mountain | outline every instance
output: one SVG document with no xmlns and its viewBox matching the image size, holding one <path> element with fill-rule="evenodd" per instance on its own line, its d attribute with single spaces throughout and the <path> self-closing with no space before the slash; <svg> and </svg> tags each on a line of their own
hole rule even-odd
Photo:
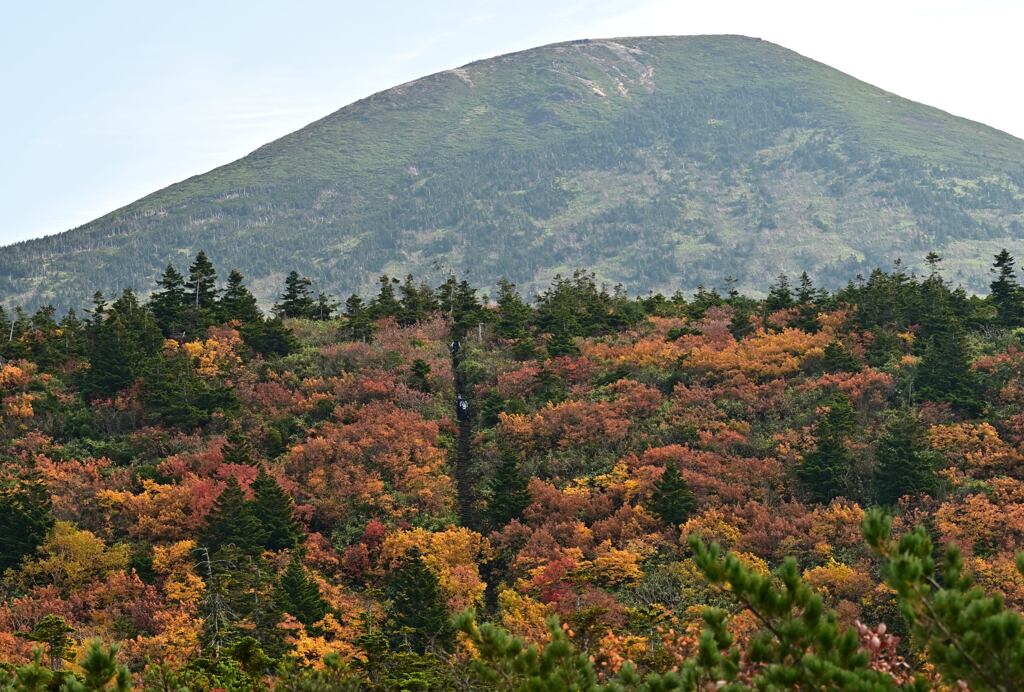
<svg viewBox="0 0 1024 692">
<path fill-rule="evenodd" d="M 264 303 L 279 292 L 284 272 L 293 267 L 338 295 L 372 286 L 378 273 L 415 273 L 432 281 L 453 268 L 480 286 L 506 276 L 528 290 L 545 284 L 556 273 L 592 266 L 602 281 L 625 284 L 632 292 L 718 286 L 731 274 L 743 289 L 759 288 L 780 271 L 806 271 L 826 286 L 900 257 L 913 267 L 931 249 L 945 256 L 945 276 L 977 290 L 985 285 L 990 256 L 1002 246 L 1018 250 L 1024 231 L 1024 141 L 983 125 L 898 97 L 772 43 L 739 36 L 623 38 L 560 43 L 481 61 L 401 85 L 356 102 L 233 163 L 170 186 L 72 231 L 0 248 L 0 301 L 35 305 L 50 302 L 60 307 L 84 304 L 95 289 L 111 292 L 130 285 L 145 293 L 169 260 L 182 270 L 197 249 L 205 249 L 224 276 L 232 266 L 246 274 Z"/>
</svg>

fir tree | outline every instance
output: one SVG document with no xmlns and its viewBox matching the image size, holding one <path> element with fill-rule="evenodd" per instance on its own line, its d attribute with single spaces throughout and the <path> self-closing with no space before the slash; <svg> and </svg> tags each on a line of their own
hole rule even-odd
<svg viewBox="0 0 1024 692">
<path fill-rule="evenodd" d="M 297 343 L 291 331 L 283 324 L 282 319 L 263 319 L 243 325 L 240 331 L 241 336 L 246 345 L 254 351 L 264 357 L 289 355 L 296 347 Z"/>
<path fill-rule="evenodd" d="M 401 311 L 401 306 L 396 297 L 394 285 L 398 283 L 398 279 L 393 279 L 385 274 L 379 278 L 380 288 L 378 294 L 371 302 L 369 308 L 369 314 L 372 319 L 378 319 L 386 317 L 397 317 Z"/>
<path fill-rule="evenodd" d="M 2 305 L 0 305 L 0 354 L 4 353 L 3 349 L 12 338 L 12 333 L 13 322 L 9 319 L 6 311 Z"/>
<path fill-rule="evenodd" d="M 826 345 L 822 358 L 822 369 L 826 372 L 842 372 L 855 373 L 861 371 L 861 366 L 854 355 L 848 350 L 839 341 L 833 341 Z"/>
<path fill-rule="evenodd" d="M 934 492 L 937 486 L 936 470 L 941 458 L 938 454 L 929 450 L 927 439 L 927 426 L 913 412 L 898 412 L 888 421 L 878 442 L 875 455 L 877 463 L 873 481 L 875 500 L 879 505 L 892 505 L 905 495 L 928 494 Z"/>
<path fill-rule="evenodd" d="M 809 333 L 817 333 L 821 327 L 818 319 L 819 305 L 819 292 L 815 290 L 812 281 L 807 273 L 803 272 L 800 278 L 800 283 L 796 293 L 796 305 L 798 309 L 798 314 L 793 326 Z"/>
<path fill-rule="evenodd" d="M 816 434 L 816 448 L 807 454 L 796 473 L 815 502 L 826 503 L 846 492 L 849 474 L 852 462 L 849 450 L 846 447 L 846 439 L 853 426 L 854 417 L 852 408 L 846 398 L 837 398 L 827 403 L 828 410 L 818 423 Z"/>
<path fill-rule="evenodd" d="M 162 339 L 160 330 L 151 314 L 140 306 L 132 292 L 127 290 L 109 309 L 104 300 L 95 305 L 91 322 L 87 330 L 87 351 L 90 368 L 84 373 L 82 387 L 87 397 L 110 396 L 131 384 L 141 373 L 149 357 L 155 354 L 159 349 Z"/>
<path fill-rule="evenodd" d="M 298 556 L 294 556 L 280 579 L 277 594 L 278 604 L 282 610 L 290 614 L 306 626 L 310 627 L 322 619 L 328 613 L 328 606 L 322 596 L 318 585 L 307 573 Z"/>
<path fill-rule="evenodd" d="M 1014 328 L 1024 325 L 1024 293 L 1015 276 L 1015 260 L 1004 247 L 996 256 L 991 270 L 997 277 L 990 285 L 990 293 L 989 300 L 996 309 L 996 322 L 999 326 Z"/>
<path fill-rule="evenodd" d="M 409 274 L 399 289 L 401 295 L 398 319 L 399 323 L 405 325 L 411 325 L 426 319 L 437 306 L 432 292 L 428 286 L 422 284 L 418 287 L 414 282 L 413 276 Z"/>
<path fill-rule="evenodd" d="M 187 304 L 197 310 L 213 310 L 215 306 L 217 295 L 216 283 L 217 275 L 213 265 L 203 250 L 199 250 L 189 270 L 189 279 L 185 284 Z"/>
<path fill-rule="evenodd" d="M 734 303 L 733 308 L 733 313 L 728 328 L 733 337 L 738 341 L 750 335 L 755 331 L 755 326 L 753 320 L 753 311 L 748 302 L 737 299 Z"/>
<path fill-rule="evenodd" d="M 312 319 L 320 321 L 326 321 L 331 319 L 339 306 L 339 302 L 335 300 L 331 294 L 319 292 L 313 310 Z"/>
<path fill-rule="evenodd" d="M 142 381 L 142 394 L 146 407 L 147 417 L 153 422 L 189 430 L 205 424 L 217 413 L 229 414 L 237 408 L 238 402 L 231 388 L 221 383 L 201 377 L 195 372 L 187 353 L 179 351 L 158 355 L 149 362 Z"/>
<path fill-rule="evenodd" d="M 239 428 L 233 427 L 227 434 L 225 442 L 221 448 L 221 454 L 225 463 L 244 465 L 254 465 L 253 449 L 247 437 L 243 434 Z"/>
<path fill-rule="evenodd" d="M 391 573 L 387 588 L 390 604 L 388 611 L 388 629 L 394 644 L 421 654 L 434 649 L 446 649 L 452 644 L 453 634 L 440 589 L 438 578 L 425 564 L 419 552 L 414 549 L 409 551 L 400 566 Z"/>
<path fill-rule="evenodd" d="M 655 483 L 651 501 L 651 508 L 654 513 L 671 526 L 676 527 L 682 524 L 690 517 L 696 506 L 696 500 L 690 488 L 679 472 L 675 464 L 669 463 L 666 467 L 660 479 Z"/>
<path fill-rule="evenodd" d="M 216 272 L 211 262 L 204 252 L 200 249 L 189 269 L 189 277 L 185 284 L 186 293 L 185 297 L 186 307 L 184 313 L 184 330 L 189 335 L 197 335 L 203 330 L 215 322 L 217 305 Z"/>
<path fill-rule="evenodd" d="M 530 502 L 527 477 L 521 470 L 519 461 L 515 454 L 505 449 L 502 455 L 501 461 L 490 484 L 490 498 L 488 502 L 486 514 L 489 524 L 493 529 L 498 530 L 514 519 L 519 518 Z"/>
<path fill-rule="evenodd" d="M 281 488 L 276 479 L 261 466 L 252 485 L 254 496 L 251 509 L 262 526 L 265 548 L 276 551 L 297 547 L 304 533 L 303 528 L 295 514 L 295 506 L 293 498 Z"/>
<path fill-rule="evenodd" d="M 213 551 L 229 546 L 233 546 L 243 553 L 253 555 L 258 554 L 266 543 L 266 536 L 262 524 L 251 503 L 247 502 L 243 491 L 235 478 L 230 477 L 224 490 L 220 495 L 206 519 L 206 525 L 202 535 L 202 544 Z"/>
<path fill-rule="evenodd" d="M 244 277 L 238 270 L 232 269 L 229 274 L 227 284 L 219 302 L 220 319 L 225 322 L 237 321 L 243 324 L 247 324 L 259 321 L 262 317 L 255 298 L 248 288 L 243 283 Z"/>
<path fill-rule="evenodd" d="M 183 331 L 185 324 L 184 316 L 187 305 L 187 295 L 183 276 L 169 263 L 157 283 L 159 289 L 149 296 L 148 306 L 164 334 L 169 336 Z"/>
<path fill-rule="evenodd" d="M 453 334 L 457 336 L 466 334 L 470 329 L 480 323 L 487 321 L 487 317 L 477 296 L 477 289 L 473 288 L 465 279 L 458 283 L 455 293 L 452 314 L 454 322 Z"/>
<path fill-rule="evenodd" d="M 767 313 L 771 313 L 779 310 L 791 308 L 795 305 L 788 277 L 784 272 L 778 275 L 777 282 L 770 287 L 769 293 L 764 302 L 764 308 Z"/>
<path fill-rule="evenodd" d="M 976 375 L 970 368 L 970 360 L 967 350 L 966 338 L 962 330 L 956 325 L 952 325 L 943 333 L 938 333 L 928 339 L 920 362 L 916 370 L 915 382 L 918 396 L 924 400 L 948 403 L 961 410 L 976 415 L 985 407 L 979 390 L 980 384 Z"/>
<path fill-rule="evenodd" d="M 0 575 L 7 569 L 17 567 L 24 557 L 32 554 L 43 541 L 54 523 L 49 489 L 35 476 L 22 480 L 7 482 L 0 485 Z"/>
<path fill-rule="evenodd" d="M 368 311 L 361 297 L 353 293 L 345 302 L 344 315 L 346 319 L 342 332 L 347 340 L 368 342 L 372 336 L 373 324 Z"/>
<path fill-rule="evenodd" d="M 503 278 L 497 283 L 497 314 L 496 333 L 502 338 L 519 340 L 528 336 L 527 329 L 531 314 L 529 306 L 522 300 L 514 284 Z"/>
<path fill-rule="evenodd" d="M 313 318 L 317 311 L 316 304 L 312 296 L 311 287 L 312 283 L 310 279 L 300 276 L 297 271 L 292 270 L 286 278 L 285 283 L 285 289 L 278 302 L 273 309 L 274 314 L 282 318 Z"/>
<path fill-rule="evenodd" d="M 429 379 L 431 372 L 431 368 L 429 364 L 422 359 L 417 358 L 412 361 L 410 368 L 409 383 L 412 388 L 425 393 L 430 393 L 432 389 Z"/>
</svg>

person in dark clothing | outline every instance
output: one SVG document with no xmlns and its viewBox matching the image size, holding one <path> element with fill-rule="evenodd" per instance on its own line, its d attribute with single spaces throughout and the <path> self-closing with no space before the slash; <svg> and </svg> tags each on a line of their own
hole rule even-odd
<svg viewBox="0 0 1024 692">
<path fill-rule="evenodd" d="M 457 339 L 451 343 L 449 347 L 450 351 L 452 357 L 455 358 L 461 349 L 461 342 Z"/>
<path fill-rule="evenodd" d="M 463 422 L 469 420 L 469 409 L 468 402 L 461 394 L 456 397 L 456 416 L 458 421 Z"/>
</svg>

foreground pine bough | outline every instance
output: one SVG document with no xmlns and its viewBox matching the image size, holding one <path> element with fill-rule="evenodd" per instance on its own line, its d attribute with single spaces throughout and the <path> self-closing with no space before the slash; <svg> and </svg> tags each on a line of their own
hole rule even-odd
<svg viewBox="0 0 1024 692">
<path fill-rule="evenodd" d="M 492 302 L 455 277 L 438 287 L 383 277 L 378 295 L 338 303 L 293 271 L 270 318 L 264 316 L 236 271 L 220 289 L 210 258 L 198 255 L 185 278 L 170 266 L 146 303 L 128 291 L 110 303 L 98 295 L 88 317 L 14 311 L 0 315 L 0 676 L 11 689 L 652 689 L 925 688 L 1018 689 L 1024 677 L 1021 632 L 1024 579 L 1014 555 L 1024 543 L 1024 299 L 1010 255 L 997 255 L 990 296 L 972 297 L 943 281 L 935 255 L 927 277 L 879 271 L 833 294 L 781 277 L 762 300 L 701 289 L 694 297 L 633 297 L 600 288 L 585 272 L 560 279 L 529 304 L 505 281 Z"/>
</svg>

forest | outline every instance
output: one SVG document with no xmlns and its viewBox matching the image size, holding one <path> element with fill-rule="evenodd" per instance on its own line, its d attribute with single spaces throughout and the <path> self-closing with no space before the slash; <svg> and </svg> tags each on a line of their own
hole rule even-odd
<svg viewBox="0 0 1024 692">
<path fill-rule="evenodd" d="M 928 689 L 1017 690 L 1024 677 L 1024 522 L 1024 296 L 1013 258 L 1005 249 L 993 259 L 989 292 L 976 296 L 944 279 L 941 257 L 931 252 L 920 275 L 896 264 L 827 291 L 807 276 L 780 276 L 755 300 L 733 289 L 633 296 L 581 270 L 526 298 L 507 280 L 489 293 L 452 274 L 441 286 L 383 275 L 375 294 L 338 300 L 293 270 L 270 314 L 264 314 L 239 271 L 222 277 L 203 251 L 181 272 L 169 264 L 150 296 L 97 294 L 88 312 L 0 310 L 0 690 L 553 690 Z"/>
</svg>

